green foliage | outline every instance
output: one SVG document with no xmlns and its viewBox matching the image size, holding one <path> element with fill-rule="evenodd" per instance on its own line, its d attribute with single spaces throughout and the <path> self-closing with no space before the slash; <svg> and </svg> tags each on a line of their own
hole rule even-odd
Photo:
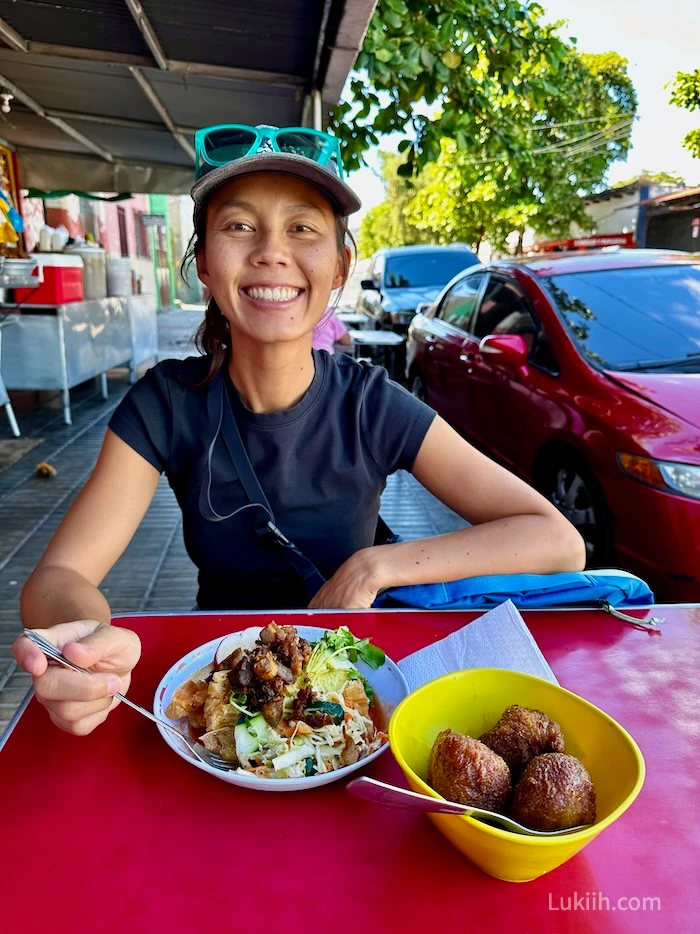
<svg viewBox="0 0 700 934">
<path fill-rule="evenodd" d="M 408 180 L 398 175 L 398 170 L 404 159 L 399 155 L 381 153 L 383 168 L 382 173 L 386 191 L 385 200 L 367 212 L 362 220 L 358 236 L 358 249 L 361 256 L 371 256 L 377 249 L 388 246 L 398 246 L 409 245 L 431 241 L 425 232 L 417 228 L 406 219 L 405 211 L 423 182 L 419 176 Z"/>
<path fill-rule="evenodd" d="M 407 219 L 419 230 L 427 234 L 428 239 L 441 243 L 466 242 L 476 249 L 486 236 L 496 248 L 503 248 L 507 237 L 514 230 L 525 226 L 531 213 L 524 199 L 517 199 L 517 186 L 500 185 L 493 176 L 458 150 L 455 141 L 444 139 L 437 162 L 426 167 L 421 176 L 424 182 L 406 210 Z"/>
<path fill-rule="evenodd" d="M 691 73 L 678 72 L 673 83 L 670 102 L 691 112 L 700 109 L 700 67 Z M 700 128 L 688 132 L 683 141 L 684 147 L 696 158 L 700 158 Z"/>
<path fill-rule="evenodd" d="M 519 153 L 520 135 L 509 113 L 495 115 L 491 107 L 495 98 L 512 96 L 524 110 L 535 111 L 558 91 L 553 79 L 567 53 L 567 45 L 555 35 L 555 27 L 542 24 L 543 8 L 528 0 L 379 0 L 356 65 L 359 74 L 351 80 L 352 102 L 342 101 L 332 112 L 332 129 L 344 141 L 344 159 L 349 169 L 357 169 L 368 146 L 377 144 L 380 135 L 398 131 L 405 133 L 403 174 L 407 176 L 439 156 L 442 137 L 454 138 L 461 147 L 468 139 L 479 136 L 481 148 L 490 153 Z M 432 118 L 416 113 L 418 102 L 439 108 Z"/>
<path fill-rule="evenodd" d="M 505 123 L 518 143 L 514 151 L 490 155 L 489 130 L 474 133 L 468 140 L 442 139 L 438 157 L 410 180 L 415 188 L 407 203 L 408 188 L 400 195 L 402 181 L 395 173 L 393 189 L 387 191 L 387 200 L 372 212 L 366 226 L 374 235 L 381 228 L 382 246 L 417 241 L 413 239 L 398 240 L 389 219 L 399 206 L 404 224 L 430 242 L 464 241 L 476 247 L 486 237 L 496 248 L 504 248 L 509 233 L 531 226 L 539 233 L 555 236 L 567 234 L 572 222 L 585 223 L 583 198 L 601 188 L 610 163 L 625 156 L 630 144 L 631 123 L 636 111 L 636 95 L 626 70 L 627 61 L 615 54 L 581 55 L 572 50 L 559 69 L 559 91 L 545 100 L 537 110 L 525 109 L 517 95 L 492 92 L 489 108 L 493 124 Z M 401 171 L 395 162 L 386 162 L 385 173 Z"/>
<path fill-rule="evenodd" d="M 663 171 L 654 173 L 649 172 L 643 169 L 641 174 L 615 183 L 610 187 L 614 189 L 622 188 L 642 180 L 654 184 L 670 184 L 682 186 L 685 185 L 685 181 L 681 176 Z"/>
</svg>

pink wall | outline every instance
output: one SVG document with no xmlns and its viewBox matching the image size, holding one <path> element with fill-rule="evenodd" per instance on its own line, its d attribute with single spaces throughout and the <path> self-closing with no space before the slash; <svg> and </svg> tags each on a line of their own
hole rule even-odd
<svg viewBox="0 0 700 934">
<path fill-rule="evenodd" d="M 135 219 L 135 213 L 148 213 L 149 208 L 147 195 L 137 194 L 127 201 L 112 203 L 104 203 L 99 227 L 100 231 L 100 241 L 105 248 L 109 256 L 121 257 L 121 248 L 119 232 L 118 209 L 123 209 L 125 213 L 127 239 L 129 255 L 135 257 L 137 253 Z"/>
</svg>

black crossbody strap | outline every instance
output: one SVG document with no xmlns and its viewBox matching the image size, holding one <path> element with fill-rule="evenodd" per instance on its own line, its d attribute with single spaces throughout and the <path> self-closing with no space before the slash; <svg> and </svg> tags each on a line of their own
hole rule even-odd
<svg viewBox="0 0 700 934">
<path fill-rule="evenodd" d="M 207 404 L 210 425 L 215 426 L 215 433 L 207 453 L 207 476 L 200 491 L 200 510 L 205 517 L 214 521 L 221 521 L 232 517 L 244 509 L 255 507 L 264 514 L 262 520 L 255 523 L 255 530 L 265 543 L 281 548 L 286 559 L 303 581 L 307 595 L 311 599 L 326 581 L 316 567 L 278 527 L 272 510 L 255 473 L 242 440 L 230 402 L 223 374 L 219 373 L 211 382 L 208 389 Z M 215 511 L 211 502 L 211 461 L 215 444 L 218 436 L 222 436 L 232 462 L 246 494 L 250 502 L 227 516 L 221 516 Z"/>
</svg>

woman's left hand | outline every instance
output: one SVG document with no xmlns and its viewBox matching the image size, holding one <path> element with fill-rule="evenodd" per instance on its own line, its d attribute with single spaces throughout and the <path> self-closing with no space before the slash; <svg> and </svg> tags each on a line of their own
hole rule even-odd
<svg viewBox="0 0 700 934">
<path fill-rule="evenodd" d="M 352 555 L 320 589 L 309 604 L 309 609 L 369 608 L 373 604 L 381 585 L 377 582 L 376 567 L 376 548 L 370 547 L 361 550 Z"/>
</svg>

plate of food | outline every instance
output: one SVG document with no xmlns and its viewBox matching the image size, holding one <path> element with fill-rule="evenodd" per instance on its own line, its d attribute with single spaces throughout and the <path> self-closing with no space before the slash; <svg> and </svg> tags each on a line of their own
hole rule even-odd
<svg viewBox="0 0 700 934">
<path fill-rule="evenodd" d="M 279 625 L 273 620 L 262 628 L 253 627 L 218 638 L 196 648 L 173 665 L 160 682 L 154 698 L 154 714 L 170 722 L 231 763 L 230 771 L 218 770 L 199 761 L 164 728 L 158 727 L 163 739 L 179 755 L 204 770 L 231 784 L 267 791 L 287 791 L 313 788 L 345 777 L 372 761 L 388 747 L 387 725 L 395 708 L 409 692 L 406 680 L 394 662 L 369 640 L 356 638 L 344 625 L 333 631 L 317 627 Z"/>
</svg>

